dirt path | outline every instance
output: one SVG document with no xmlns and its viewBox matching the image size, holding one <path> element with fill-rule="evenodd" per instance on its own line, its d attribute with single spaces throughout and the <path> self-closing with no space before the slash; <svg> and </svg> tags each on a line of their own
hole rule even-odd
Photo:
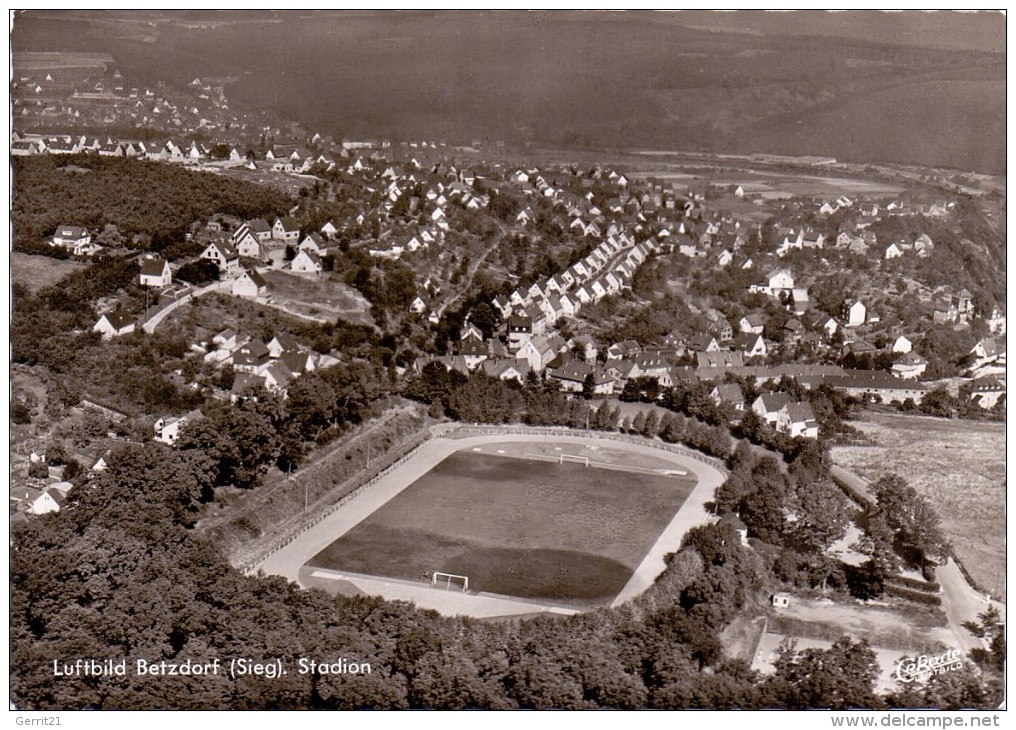
<svg viewBox="0 0 1016 730">
<path fill-rule="evenodd" d="M 232 281 L 227 280 L 225 281 L 216 281 L 181 298 L 173 302 L 153 315 L 144 323 L 143 328 L 145 332 L 151 334 L 168 315 L 180 307 L 196 298 L 211 292 L 220 291 L 229 291 L 232 285 Z"/>
</svg>

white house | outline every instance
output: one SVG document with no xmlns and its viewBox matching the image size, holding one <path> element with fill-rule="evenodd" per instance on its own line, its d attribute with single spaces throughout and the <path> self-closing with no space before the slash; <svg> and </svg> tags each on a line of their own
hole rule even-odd
<svg viewBox="0 0 1016 730">
<path fill-rule="evenodd" d="M 294 243 L 299 240 L 300 228 L 299 224 L 292 216 L 286 216 L 277 218 L 272 228 L 272 238 L 281 241 L 288 243 Z"/>
<path fill-rule="evenodd" d="M 845 326 L 854 327 L 862 325 L 866 320 L 866 306 L 859 300 L 851 300 L 845 303 L 843 315 L 845 319 Z"/>
<path fill-rule="evenodd" d="M 221 272 L 232 272 L 239 269 L 239 254 L 231 244 L 227 242 L 214 241 L 208 245 L 201 255 L 200 258 L 209 260 L 215 262 Z"/>
<path fill-rule="evenodd" d="M 140 282 L 142 286 L 159 287 L 164 287 L 169 285 L 172 280 L 171 271 L 168 262 L 160 257 L 151 255 L 146 255 L 141 259 Z"/>
<path fill-rule="evenodd" d="M 255 299 L 266 296 L 268 292 L 268 283 L 256 269 L 250 269 L 234 280 L 232 287 L 232 295 L 249 299 Z"/>
<path fill-rule="evenodd" d="M 317 274 L 323 270 L 322 260 L 317 255 L 312 252 L 306 250 L 302 250 L 297 253 L 291 264 L 291 271 L 298 273 L 310 273 Z"/>
<path fill-rule="evenodd" d="M 86 228 L 77 226 L 60 225 L 56 230 L 53 237 L 53 243 L 73 250 L 84 246 L 88 246 L 91 242 L 91 236 Z"/>
<path fill-rule="evenodd" d="M 180 429 L 189 422 L 203 415 L 200 411 L 196 410 L 183 416 L 172 418 L 163 417 L 157 420 L 154 425 L 154 440 L 164 443 L 171 446 L 175 445 L 179 437 Z"/>
<path fill-rule="evenodd" d="M 133 332 L 136 326 L 134 318 L 122 311 L 116 311 L 111 313 L 103 314 L 93 327 L 93 331 L 98 332 L 102 335 L 102 339 L 110 339 Z"/>
</svg>

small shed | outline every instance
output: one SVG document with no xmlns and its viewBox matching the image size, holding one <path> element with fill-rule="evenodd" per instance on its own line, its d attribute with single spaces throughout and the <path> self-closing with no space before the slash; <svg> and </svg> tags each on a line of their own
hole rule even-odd
<svg viewBox="0 0 1016 730">
<path fill-rule="evenodd" d="M 771 599 L 773 607 L 778 608 L 788 608 L 790 605 L 790 594 L 784 592 L 780 592 L 772 595 Z"/>
</svg>

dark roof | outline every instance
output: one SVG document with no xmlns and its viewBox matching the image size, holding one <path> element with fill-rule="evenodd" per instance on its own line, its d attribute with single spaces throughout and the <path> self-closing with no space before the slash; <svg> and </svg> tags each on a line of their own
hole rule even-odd
<svg viewBox="0 0 1016 730">
<path fill-rule="evenodd" d="M 883 371 L 850 370 L 841 375 L 829 375 L 822 378 L 822 384 L 842 388 L 855 388 L 901 390 L 912 390 L 923 391 L 927 390 L 926 386 L 913 380 L 904 380 L 894 377 Z"/>
<path fill-rule="evenodd" d="M 258 288 L 267 287 L 267 282 L 261 274 L 255 269 L 251 269 L 244 273 L 255 283 Z"/>
<path fill-rule="evenodd" d="M 164 273 L 165 267 L 167 262 L 163 259 L 158 257 L 147 257 L 142 259 L 141 264 L 141 275 L 146 276 L 160 276 Z"/>
<path fill-rule="evenodd" d="M 276 222 L 281 224 L 283 228 L 286 232 L 290 232 L 299 231 L 300 226 L 296 219 L 291 216 L 286 216 L 278 219 Z"/>
<path fill-rule="evenodd" d="M 743 356 L 741 352 L 735 351 L 718 351 L 716 352 L 696 352 L 697 363 L 699 367 L 739 367 L 743 365 Z"/>
<path fill-rule="evenodd" d="M 117 331 L 129 325 L 134 323 L 134 318 L 122 310 L 118 310 L 113 312 L 105 314 L 104 316 L 107 320 Z"/>
<path fill-rule="evenodd" d="M 56 231 L 56 236 L 62 238 L 83 238 L 87 236 L 88 232 L 86 228 L 79 226 L 74 226 L 60 225 Z"/>
</svg>

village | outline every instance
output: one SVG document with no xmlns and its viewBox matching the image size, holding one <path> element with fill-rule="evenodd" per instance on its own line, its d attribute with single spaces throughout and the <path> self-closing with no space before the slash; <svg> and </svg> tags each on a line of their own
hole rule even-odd
<svg viewBox="0 0 1016 730">
<path fill-rule="evenodd" d="M 962 329 L 978 324 L 985 331 L 956 377 L 927 379 L 920 326 L 883 313 L 859 292 L 831 308 L 818 306 L 804 281 L 814 281 L 814 257 L 833 255 L 884 269 L 933 256 L 937 246 L 928 234 L 880 238 L 873 228 L 910 220 L 948 220 L 955 210 L 952 202 L 913 203 L 901 200 L 793 199 L 775 204 L 737 187 L 688 186 L 604 167 L 510 165 L 478 159 L 433 143 L 332 143 L 315 134 L 302 146 L 272 146 L 260 157 L 236 145 L 217 143 L 222 160 L 215 161 L 208 145 L 15 134 L 11 143 L 35 155 L 89 154 L 145 158 L 163 163 L 260 168 L 276 175 L 316 181 L 334 201 L 338 188 L 360 190 L 361 204 L 349 200 L 345 216 L 320 222 L 322 213 L 297 204 L 287 215 L 246 220 L 223 214 L 193 224 L 187 238 L 197 255 L 171 261 L 151 252 L 137 255 L 139 284 L 146 292 L 145 312 L 127 312 L 109 300 L 93 329 L 106 339 L 153 331 L 169 312 L 207 293 L 226 294 L 262 307 L 279 307 L 267 277 L 287 277 L 295 283 L 329 281 L 336 264 L 352 247 L 376 260 L 408 262 L 417 275 L 417 292 L 401 316 L 416 329 L 436 327 L 449 305 L 465 292 L 456 228 L 470 215 L 485 215 L 497 222 L 496 234 L 488 233 L 480 263 L 493 264 L 498 247 L 526 236 L 563 242 L 570 265 L 536 276 L 504 269 L 507 280 L 521 282 L 486 302 L 494 318 L 482 328 L 466 318 L 444 354 L 416 353 L 398 370 L 402 378 L 420 374 L 431 362 L 464 375 L 477 372 L 506 381 L 547 380 L 564 392 L 600 398 L 622 396 L 628 383 L 650 378 L 662 389 L 710 383 L 709 398 L 734 421 L 749 409 L 784 436 L 818 439 L 820 426 L 809 404 L 772 391 L 747 402 L 735 378 L 747 378 L 757 386 L 791 377 L 806 388 L 832 387 L 861 400 L 915 409 L 930 390 L 940 386 L 986 410 L 1005 406 L 1005 316 L 998 306 L 979 311 L 969 290 L 944 287 L 922 290 L 925 322 Z M 643 299 L 631 290 L 642 268 L 676 260 L 701 271 L 732 272 L 747 285 L 740 295 L 754 306 L 738 316 L 705 307 L 698 329 L 671 332 L 651 341 L 605 339 L 594 318 L 582 315 L 605 301 Z M 207 341 L 191 342 L 189 356 L 236 372 L 231 388 L 212 395 L 237 401 L 252 386 L 285 396 L 288 385 L 303 373 L 338 362 L 341 352 L 317 353 L 281 331 L 268 344 L 245 333 L 225 330 Z M 48 244 L 82 261 L 104 254 L 93 231 L 68 221 L 53 232 Z M 178 429 L 195 413 L 159 413 L 151 437 L 172 446 Z M 175 279 L 173 273 L 196 262 L 214 268 L 214 277 L 197 284 Z M 760 209 L 764 215 L 737 215 L 723 210 L 726 200 Z M 21 497 L 16 505 L 30 510 L 55 509 Z"/>
</svg>

